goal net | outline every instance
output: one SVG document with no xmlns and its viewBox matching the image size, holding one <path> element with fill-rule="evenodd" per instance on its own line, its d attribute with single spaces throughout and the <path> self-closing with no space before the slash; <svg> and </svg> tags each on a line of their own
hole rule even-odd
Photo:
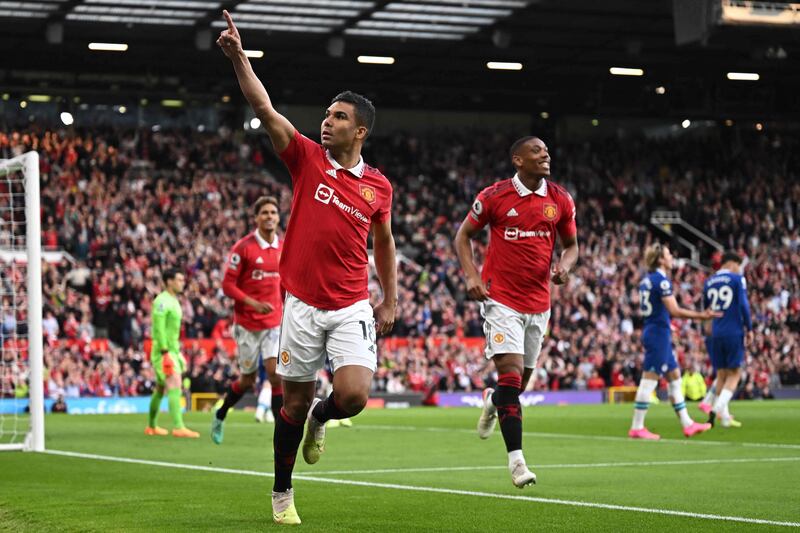
<svg viewBox="0 0 800 533">
<path fill-rule="evenodd" d="M 39 158 L 37 152 L 29 152 L 12 159 L 0 160 L 0 450 L 44 450 L 44 419 L 42 317 L 39 175 Z"/>
</svg>

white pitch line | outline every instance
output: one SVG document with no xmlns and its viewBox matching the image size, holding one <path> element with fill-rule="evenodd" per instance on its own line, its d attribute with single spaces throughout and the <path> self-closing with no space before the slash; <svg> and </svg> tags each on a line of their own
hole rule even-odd
<svg viewBox="0 0 800 533">
<path fill-rule="evenodd" d="M 344 470 L 322 471 L 314 471 L 313 475 L 339 475 L 372 474 L 397 473 L 426 472 L 440 472 L 463 471 L 500 470 L 504 470 L 509 467 L 501 465 L 487 465 L 485 466 L 468 466 L 446 467 L 424 467 L 398 468 L 363 470 Z"/>
<path fill-rule="evenodd" d="M 656 461 L 628 462 L 586 463 L 542 464 L 530 465 L 535 469 L 560 469 L 632 467 L 655 466 L 690 465 L 772 462 L 791 462 L 800 461 L 800 457 L 780 457 L 776 458 L 746 458 L 724 459 L 690 460 Z M 387 469 L 355 470 L 314 471 L 314 475 L 344 475 L 369 474 L 427 472 L 471 471 L 507 469 L 507 466 L 498 465 L 490 466 L 429 467 L 395 468 Z"/>
<path fill-rule="evenodd" d="M 645 513 L 734 522 L 792 527 L 800 527 L 800 522 L 789 522 L 734 516 L 730 516 L 659 509 L 609 504 L 527 496 L 522 496 L 453 489 L 447 489 L 431 487 L 345 480 L 306 476 L 305 481 L 331 482 L 337 484 L 390 489 L 419 492 L 428 492 L 455 495 L 502 499 L 569 506 Z"/>
<path fill-rule="evenodd" d="M 140 464 L 152 466 L 210 472 L 255 476 L 258 477 L 274 477 L 274 473 L 261 472 L 245 470 L 177 463 L 120 457 L 100 455 L 58 450 L 52 450 L 48 449 L 41 453 L 52 455 L 64 456 L 76 458 L 91 459 L 132 464 Z M 300 476 L 292 476 L 297 480 Z"/>
<path fill-rule="evenodd" d="M 687 512 L 681 511 L 579 501 L 504 494 L 420 486 L 335 479 L 297 475 L 293 479 L 313 482 L 408 491 L 413 492 L 423 492 L 532 502 L 537 503 L 633 512 L 743 523 L 792 527 L 800 527 L 800 522 L 779 521 L 746 517 Z M 140 464 L 190 470 L 264 477 L 274 477 L 271 473 L 156 461 L 54 450 L 45 450 L 45 454 L 125 463 Z"/>
<path fill-rule="evenodd" d="M 764 443 L 721 441 L 678 439 L 667 439 L 660 439 L 657 443 L 686 445 L 719 446 L 737 446 L 757 448 L 780 449 L 800 449 L 800 444 Z M 619 442 L 640 443 L 640 441 L 620 436 L 571 434 L 540 432 L 523 432 L 524 436 L 544 438 Z M 424 427 L 396 425 L 372 425 L 368 424 L 355 426 L 347 430 L 358 429 L 391 430 L 410 431 L 422 431 L 442 433 L 455 433 L 474 434 L 476 430 L 461 428 Z M 229 425 L 252 428 L 254 424 L 233 422 Z M 648 444 L 656 444 L 656 441 L 648 441 Z"/>
<path fill-rule="evenodd" d="M 729 441 L 690 440 L 672 439 L 667 438 L 656 441 L 648 441 L 648 444 L 658 445 L 659 443 L 689 445 L 722 446 L 736 446 L 762 448 L 789 449 L 800 449 L 800 444 L 762 443 L 737 442 Z M 524 432 L 523 435 L 533 437 L 563 439 L 588 440 L 597 440 L 617 442 L 624 442 L 641 444 L 640 440 L 619 436 L 588 435 L 559 433 L 533 432 Z M 390 430 L 454 433 L 462 433 L 475 434 L 475 429 L 455 428 L 380 425 L 358 425 L 348 430 L 363 429 Z"/>
</svg>

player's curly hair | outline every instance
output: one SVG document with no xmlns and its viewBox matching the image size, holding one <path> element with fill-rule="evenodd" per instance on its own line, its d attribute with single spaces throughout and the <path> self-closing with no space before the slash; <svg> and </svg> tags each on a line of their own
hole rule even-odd
<svg viewBox="0 0 800 533">
<path fill-rule="evenodd" d="M 653 271 L 657 270 L 659 266 L 659 262 L 663 256 L 664 249 L 668 247 L 657 242 L 651 245 L 645 250 L 644 261 L 648 271 Z"/>
</svg>

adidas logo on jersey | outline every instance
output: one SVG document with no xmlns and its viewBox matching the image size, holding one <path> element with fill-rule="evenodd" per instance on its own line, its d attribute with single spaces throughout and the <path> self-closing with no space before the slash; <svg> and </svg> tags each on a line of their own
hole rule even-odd
<svg viewBox="0 0 800 533">
<path fill-rule="evenodd" d="M 518 212 L 512 207 L 507 213 L 506 215 L 509 217 L 516 216 L 518 216 Z"/>
<path fill-rule="evenodd" d="M 337 177 L 336 170 L 334 169 L 329 169 L 325 171 L 327 172 L 326 173 L 336 180 Z"/>
<path fill-rule="evenodd" d="M 263 264 L 264 261 L 263 261 L 262 257 L 258 257 L 256 261 L 254 262 L 257 264 Z"/>
</svg>

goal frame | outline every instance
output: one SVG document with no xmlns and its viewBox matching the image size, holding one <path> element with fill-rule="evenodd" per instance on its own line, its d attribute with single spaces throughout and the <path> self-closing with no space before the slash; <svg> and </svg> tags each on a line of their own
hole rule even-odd
<svg viewBox="0 0 800 533">
<path fill-rule="evenodd" d="M 29 409 L 30 415 L 28 431 L 23 443 L 0 444 L 0 451 L 9 450 L 18 450 L 42 452 L 45 448 L 43 361 L 42 310 L 41 247 L 39 153 L 31 151 L 14 158 L 0 161 L 0 168 L 20 169 L 23 174 L 25 193 L 26 253 L 28 312 Z"/>
</svg>

